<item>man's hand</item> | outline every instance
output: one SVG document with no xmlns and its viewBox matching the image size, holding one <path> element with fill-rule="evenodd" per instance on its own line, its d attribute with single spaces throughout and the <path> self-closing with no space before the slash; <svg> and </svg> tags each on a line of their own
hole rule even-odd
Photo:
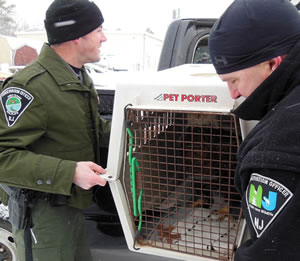
<svg viewBox="0 0 300 261">
<path fill-rule="evenodd" d="M 100 166 L 93 162 L 77 162 L 77 166 L 76 166 L 74 175 L 73 179 L 73 183 L 82 188 L 86 190 L 96 185 L 104 186 L 106 184 L 106 180 L 103 179 L 100 174 L 105 174 L 106 172 L 107 171 Z"/>
</svg>

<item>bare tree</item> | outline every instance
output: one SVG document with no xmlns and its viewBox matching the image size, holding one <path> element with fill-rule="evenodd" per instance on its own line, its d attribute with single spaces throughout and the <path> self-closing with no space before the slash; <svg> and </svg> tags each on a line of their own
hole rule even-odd
<svg viewBox="0 0 300 261">
<path fill-rule="evenodd" d="M 17 28 L 17 25 L 13 17 L 15 10 L 15 5 L 13 4 L 9 4 L 9 6 L 6 2 L 6 0 L 0 0 L 0 34 L 6 35 L 9 36 L 14 36 Z"/>
</svg>

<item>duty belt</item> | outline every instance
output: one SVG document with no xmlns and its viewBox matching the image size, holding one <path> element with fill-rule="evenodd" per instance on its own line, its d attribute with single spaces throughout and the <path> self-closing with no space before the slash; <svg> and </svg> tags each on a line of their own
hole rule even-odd
<svg viewBox="0 0 300 261">
<path fill-rule="evenodd" d="M 68 205 L 68 204 L 70 200 L 70 196 L 59 194 L 48 193 L 36 191 L 34 194 L 34 198 L 37 199 L 48 201 L 49 201 L 51 206 L 63 206 Z"/>
</svg>

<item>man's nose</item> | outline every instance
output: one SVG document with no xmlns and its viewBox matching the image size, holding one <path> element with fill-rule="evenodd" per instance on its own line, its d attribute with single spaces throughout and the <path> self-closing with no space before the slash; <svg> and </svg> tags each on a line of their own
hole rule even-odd
<svg viewBox="0 0 300 261">
<path fill-rule="evenodd" d="M 101 42 L 103 42 L 107 41 L 107 39 L 106 35 L 102 32 L 102 35 Z"/>
<path fill-rule="evenodd" d="M 239 92 L 236 88 L 233 87 L 228 84 L 228 89 L 229 87 L 230 94 L 233 99 L 237 99 L 241 96 Z"/>
</svg>

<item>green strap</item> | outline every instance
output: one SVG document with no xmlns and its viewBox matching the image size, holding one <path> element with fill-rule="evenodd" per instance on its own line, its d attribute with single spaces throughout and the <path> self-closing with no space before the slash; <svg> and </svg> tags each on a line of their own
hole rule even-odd
<svg viewBox="0 0 300 261">
<path fill-rule="evenodd" d="M 133 147 L 133 136 L 131 131 L 128 127 L 127 130 L 129 137 L 129 155 L 128 155 L 130 170 L 130 180 L 132 196 L 133 204 L 133 213 L 135 217 L 139 216 L 139 223 L 138 228 L 139 232 L 141 230 L 142 222 L 142 197 L 143 191 L 141 188 L 139 192 L 138 202 L 137 200 L 136 179 L 136 168 L 139 172 L 141 171 L 137 160 L 136 157 L 132 157 Z"/>
</svg>

